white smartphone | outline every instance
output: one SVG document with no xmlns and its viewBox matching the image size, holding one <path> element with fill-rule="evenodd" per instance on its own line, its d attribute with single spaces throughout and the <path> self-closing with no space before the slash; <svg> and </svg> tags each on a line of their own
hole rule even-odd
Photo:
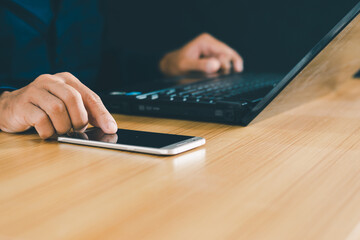
<svg viewBox="0 0 360 240">
<path fill-rule="evenodd" d="M 107 148 L 122 150 L 145 153 L 160 155 L 175 155 L 187 151 L 205 144 L 205 139 L 200 137 L 178 135 L 149 132 L 120 129 L 119 128 L 116 134 L 106 134 L 99 128 L 91 128 L 82 133 L 74 133 L 74 132 L 64 135 L 58 137 L 58 141 L 68 143 Z"/>
</svg>

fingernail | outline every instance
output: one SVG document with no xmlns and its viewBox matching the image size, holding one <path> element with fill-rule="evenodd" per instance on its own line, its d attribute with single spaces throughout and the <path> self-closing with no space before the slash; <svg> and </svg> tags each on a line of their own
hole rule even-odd
<svg viewBox="0 0 360 240">
<path fill-rule="evenodd" d="M 110 133 L 116 133 L 118 128 L 116 123 L 112 121 L 109 121 L 107 125 L 107 129 L 109 132 Z"/>
<path fill-rule="evenodd" d="M 244 69 L 244 67 L 243 63 L 239 63 L 239 68 L 241 73 Z"/>
<path fill-rule="evenodd" d="M 208 61 L 207 64 L 207 70 L 205 70 L 209 73 L 212 73 L 218 71 L 220 67 L 220 63 L 219 61 L 215 59 L 212 59 Z"/>
<path fill-rule="evenodd" d="M 236 68 L 238 72 L 242 72 L 243 70 L 243 64 L 241 63 L 237 63 L 236 66 Z"/>
</svg>

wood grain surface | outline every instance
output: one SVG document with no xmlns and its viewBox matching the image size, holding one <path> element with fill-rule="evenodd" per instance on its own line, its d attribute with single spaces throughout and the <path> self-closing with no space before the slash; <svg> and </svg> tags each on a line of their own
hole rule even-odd
<svg viewBox="0 0 360 240">
<path fill-rule="evenodd" d="M 102 239 L 191 240 L 195 239 L 226 240 L 250 239 L 281 240 L 356 240 L 360 238 L 360 80 L 346 80 L 344 76 L 335 75 L 335 80 L 345 81 L 327 95 L 287 111 L 280 111 L 274 115 L 264 113 L 247 127 L 188 121 L 119 115 L 114 115 L 120 128 L 197 136 L 206 138 L 207 142 L 205 146 L 174 157 L 165 157 L 73 145 L 41 140 L 35 133 L 15 134 L 0 133 L 0 240 L 83 240 Z M 345 59 L 357 52 L 360 57 L 359 43 L 355 41 L 347 41 L 340 52 L 344 58 L 336 54 L 336 59 Z M 353 58 L 346 67 L 347 76 L 359 68 L 359 58 Z M 349 32 L 345 32 L 344 37 L 359 36 L 359 16 Z M 330 75 L 334 69 L 333 60 L 322 66 Z M 319 73 L 310 77 L 322 77 Z"/>
<path fill-rule="evenodd" d="M 358 15 L 333 39 L 320 52 L 307 66 L 303 69 L 269 105 L 259 116 L 254 122 L 276 115 L 291 108 L 297 107 L 327 94 L 343 84 L 346 79 L 350 79 L 360 68 L 360 15 Z M 308 57 L 306 57 L 299 63 L 301 66 Z M 289 75 L 295 74 L 292 70 Z M 311 52 L 313 53 L 314 49 Z"/>
<path fill-rule="evenodd" d="M 123 128 L 200 136 L 208 140 L 204 147 L 173 157 L 164 157 L 64 144 L 60 144 L 55 141 L 43 141 L 35 134 L 12 134 L 0 133 L 0 239 L 18 240 L 23 239 L 157 239 L 320 239 L 342 239 L 347 240 L 360 239 L 360 81 L 351 80 L 334 92 L 322 98 L 246 127 L 233 126 L 209 123 L 116 115 L 119 127 Z"/>
</svg>

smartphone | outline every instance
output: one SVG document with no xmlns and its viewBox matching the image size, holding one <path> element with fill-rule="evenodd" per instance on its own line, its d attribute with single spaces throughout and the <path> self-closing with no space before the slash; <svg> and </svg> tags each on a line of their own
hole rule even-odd
<svg viewBox="0 0 360 240">
<path fill-rule="evenodd" d="M 59 136 L 57 141 L 62 142 L 76 144 L 99 147 L 137 152 L 161 155 L 175 155 L 187 151 L 205 144 L 205 139 L 200 137 L 178 135 L 150 132 L 138 131 L 123 129 L 118 129 L 117 134 L 106 134 L 99 128 L 91 128 L 82 133 L 77 133 L 73 132 L 66 135 Z"/>
</svg>

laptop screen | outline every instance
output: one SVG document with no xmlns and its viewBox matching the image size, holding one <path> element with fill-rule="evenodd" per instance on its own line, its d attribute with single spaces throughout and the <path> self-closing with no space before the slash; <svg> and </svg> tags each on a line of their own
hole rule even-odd
<svg viewBox="0 0 360 240">
<path fill-rule="evenodd" d="M 222 1 L 214 0 L 184 0 L 171 3 L 167 0 L 158 0 L 154 2 L 143 1 L 141 8 L 136 1 L 119 1 L 116 12 L 111 17 L 114 24 L 113 28 L 122 29 L 112 35 L 113 42 L 125 48 L 141 52 L 166 52 L 178 48 L 202 32 L 208 32 L 228 44 L 235 49 L 243 56 L 245 63 L 245 70 L 251 72 L 281 72 L 286 73 L 300 61 L 313 46 L 327 33 L 357 4 L 359 0 L 299 0 L 295 1 L 283 0 L 261 0 L 257 1 L 251 0 L 226 0 Z M 146 42 L 142 37 L 146 35 Z"/>
<path fill-rule="evenodd" d="M 240 25 L 241 30 L 243 37 L 239 39 L 239 50 L 245 59 L 247 71 L 264 72 L 279 72 L 286 73 L 290 70 L 344 17 L 358 1 L 346 0 L 348 1 L 328 1 L 317 0 L 313 1 L 263 1 L 259 7 L 257 1 L 247 2 L 244 6 L 248 11 Z"/>
</svg>

